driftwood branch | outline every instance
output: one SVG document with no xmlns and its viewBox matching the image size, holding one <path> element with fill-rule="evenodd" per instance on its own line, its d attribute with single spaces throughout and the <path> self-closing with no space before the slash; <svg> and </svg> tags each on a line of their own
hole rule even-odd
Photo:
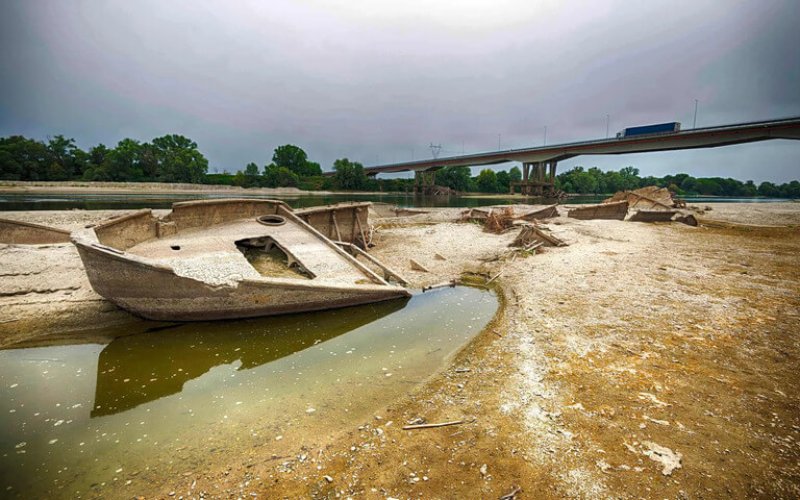
<svg viewBox="0 0 800 500">
<path fill-rule="evenodd" d="M 520 487 L 516 486 L 514 486 L 512 491 L 509 493 L 505 495 L 501 496 L 499 500 L 511 500 L 515 498 L 517 494 L 521 492 L 522 491 Z"/>
<path fill-rule="evenodd" d="M 402 428 L 404 430 L 409 430 L 422 429 L 443 427 L 447 426 L 464 424 L 463 420 L 458 420 L 456 421 L 445 422 L 439 423 L 427 424 L 407 425 Z"/>
</svg>

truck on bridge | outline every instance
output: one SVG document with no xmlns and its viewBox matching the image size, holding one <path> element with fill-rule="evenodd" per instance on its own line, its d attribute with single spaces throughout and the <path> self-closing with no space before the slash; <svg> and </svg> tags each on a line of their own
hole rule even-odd
<svg viewBox="0 0 800 500">
<path fill-rule="evenodd" d="M 670 122 L 668 123 L 664 123 L 640 126 L 626 128 L 616 135 L 617 138 L 625 138 L 635 136 L 645 135 L 662 134 L 675 133 L 680 131 L 680 122 Z"/>
</svg>

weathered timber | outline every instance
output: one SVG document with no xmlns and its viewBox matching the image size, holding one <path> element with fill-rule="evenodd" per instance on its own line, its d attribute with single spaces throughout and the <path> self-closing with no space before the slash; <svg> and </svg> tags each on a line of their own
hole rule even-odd
<svg viewBox="0 0 800 500">
<path fill-rule="evenodd" d="M 357 245 L 340 241 L 336 241 L 336 243 L 343 247 L 348 249 L 356 256 L 362 256 L 378 267 L 384 272 L 384 276 L 386 279 L 390 278 L 402 285 L 407 286 L 409 283 L 404 277 L 389 267 L 382 263 L 377 259 L 362 249 Z"/>
<path fill-rule="evenodd" d="M 452 421 L 439 423 L 429 424 L 423 424 L 409 425 L 403 426 L 402 430 L 408 430 L 425 429 L 436 428 L 455 425 L 459 425 L 465 422 L 462 420 L 458 420 L 456 421 Z"/>
<path fill-rule="evenodd" d="M 593 205 L 581 206 L 568 210 L 568 217 L 583 220 L 599 219 L 620 220 L 624 220 L 628 211 L 628 201 L 615 202 Z"/>
<path fill-rule="evenodd" d="M 349 202 L 330 205 L 297 209 L 294 213 L 326 237 L 338 241 L 346 241 L 350 243 L 358 243 L 360 239 L 364 240 L 366 236 L 364 228 L 369 228 L 369 214 L 370 202 Z M 364 245 L 369 244 L 365 240 Z"/>
<path fill-rule="evenodd" d="M 672 221 L 674 216 L 678 214 L 678 212 L 674 210 L 647 210 L 643 209 L 635 212 L 628 220 L 634 222 L 646 222 L 650 223 L 655 222 L 668 222 Z"/>
<path fill-rule="evenodd" d="M 65 243 L 69 243 L 70 233 L 67 231 L 42 225 L 7 219 L 0 219 L 0 243 L 5 244 L 36 245 Z"/>
<path fill-rule="evenodd" d="M 529 221 L 538 220 L 542 220 L 559 216 L 558 215 L 557 204 L 553 204 L 538 210 L 535 210 L 524 213 L 515 219 Z"/>
<path fill-rule="evenodd" d="M 547 245 L 556 247 L 567 246 L 567 243 L 548 232 L 533 224 L 523 224 L 520 233 L 511 244 L 510 246 L 523 247 L 527 247 L 531 245 L 531 243 L 540 242 Z"/>
<path fill-rule="evenodd" d="M 414 259 L 410 259 L 410 265 L 412 270 L 414 270 L 428 273 L 429 272 L 430 272 L 427 268 L 420 263 Z"/>
<path fill-rule="evenodd" d="M 631 191 L 621 191 L 616 193 L 611 197 L 603 201 L 603 203 L 609 203 L 621 201 L 628 201 L 629 208 L 652 209 L 670 209 L 686 205 L 682 200 L 676 200 L 668 189 L 655 186 L 646 187 Z"/>
</svg>

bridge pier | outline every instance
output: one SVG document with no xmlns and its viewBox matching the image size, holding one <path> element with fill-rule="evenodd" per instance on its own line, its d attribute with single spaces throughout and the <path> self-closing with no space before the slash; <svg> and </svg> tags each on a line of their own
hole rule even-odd
<svg viewBox="0 0 800 500">
<path fill-rule="evenodd" d="M 522 175 L 522 180 L 517 182 L 512 182 L 510 188 L 510 193 L 514 195 L 517 185 L 520 189 L 520 193 L 527 196 L 547 196 L 556 194 L 554 185 L 557 167 L 557 160 L 547 160 L 540 162 L 523 162 Z"/>
<path fill-rule="evenodd" d="M 429 194 L 432 190 L 435 185 L 435 171 L 415 171 L 414 193 L 423 194 Z"/>
</svg>

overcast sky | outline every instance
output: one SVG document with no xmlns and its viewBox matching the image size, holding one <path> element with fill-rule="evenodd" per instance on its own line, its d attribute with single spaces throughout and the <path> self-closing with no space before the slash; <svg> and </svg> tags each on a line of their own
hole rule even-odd
<svg viewBox="0 0 800 500">
<path fill-rule="evenodd" d="M 85 148 L 101 142 L 112 146 L 125 136 L 145 141 L 167 133 L 179 133 L 196 140 L 213 169 L 235 171 L 251 161 L 267 164 L 276 145 L 297 143 L 327 170 L 335 159 L 346 156 L 367 165 L 430 157 L 429 143 L 442 143 L 443 155 L 491 150 L 512 148 L 543 144 L 545 125 L 548 143 L 605 137 L 608 113 L 611 134 L 627 126 L 676 120 L 691 128 L 696 98 L 699 102 L 697 126 L 800 115 L 800 0 L 764 0 L 618 1 L 510 0 L 439 2 L 422 1 L 328 0 L 211 1 L 207 0 L 68 1 L 4 0 L 0 26 L 0 136 L 16 134 L 37 138 L 63 133 Z M 609 167 L 637 166 L 645 176 L 681 172 L 780 182 L 800 178 L 800 141 L 771 141 L 716 149 L 603 157 L 579 157 L 560 164 Z"/>
</svg>

